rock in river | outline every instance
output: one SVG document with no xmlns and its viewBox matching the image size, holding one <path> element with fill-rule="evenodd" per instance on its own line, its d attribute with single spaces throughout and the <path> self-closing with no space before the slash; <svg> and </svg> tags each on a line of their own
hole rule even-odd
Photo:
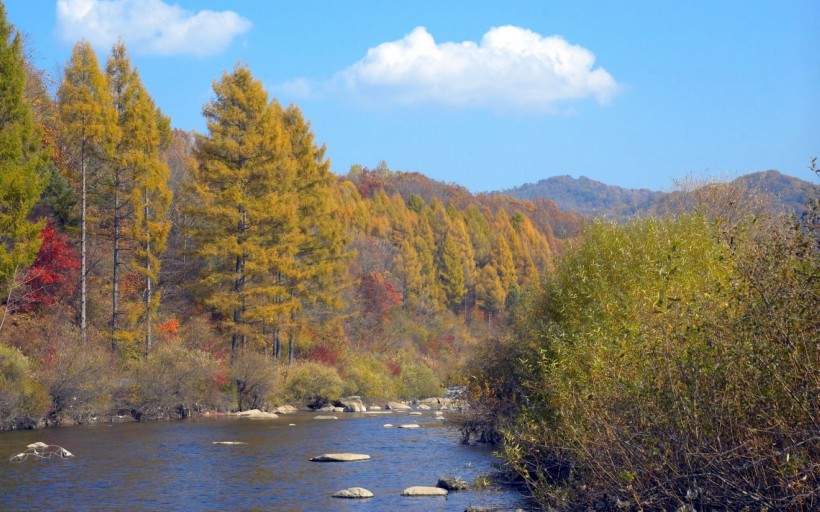
<svg viewBox="0 0 820 512">
<path fill-rule="evenodd" d="M 314 417 L 314 419 L 319 420 L 336 420 L 339 418 L 335 416 L 322 415 L 318 415 Z"/>
<path fill-rule="evenodd" d="M 236 416 L 245 418 L 258 419 L 277 419 L 278 415 L 274 413 L 265 412 L 258 409 L 253 409 L 251 410 L 243 411 L 236 413 Z"/>
<path fill-rule="evenodd" d="M 399 425 L 398 429 L 399 428 L 408 429 L 413 429 L 420 428 L 420 426 L 419 425 L 414 423 L 415 424 L 405 424 Z"/>
<path fill-rule="evenodd" d="M 469 488 L 468 484 L 464 481 L 459 478 L 445 477 L 438 480 L 436 487 L 448 490 L 449 491 L 454 491 L 465 490 Z"/>
<path fill-rule="evenodd" d="M 436 487 L 420 486 L 414 486 L 406 489 L 402 492 L 402 496 L 447 496 L 448 491 L 444 489 Z"/>
<path fill-rule="evenodd" d="M 348 462 L 366 460 L 370 459 L 370 456 L 365 454 L 345 453 L 332 453 L 330 454 L 325 454 L 309 459 L 310 461 L 317 462 Z"/>
<path fill-rule="evenodd" d="M 359 396 L 352 396 L 345 398 L 341 399 L 340 401 L 344 406 L 344 412 L 365 412 L 367 409 Z"/>
<path fill-rule="evenodd" d="M 353 488 L 344 489 L 337 492 L 332 495 L 332 497 L 339 498 L 355 499 L 372 498 L 374 493 L 366 489 L 359 487 L 351 487 Z"/>
<path fill-rule="evenodd" d="M 412 408 L 406 404 L 404 404 L 400 402 L 391 401 L 386 404 L 387 409 L 396 410 L 409 410 Z"/>
</svg>

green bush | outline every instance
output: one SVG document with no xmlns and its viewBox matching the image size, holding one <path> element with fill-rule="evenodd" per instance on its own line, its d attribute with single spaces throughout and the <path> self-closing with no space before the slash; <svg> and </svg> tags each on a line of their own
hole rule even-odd
<svg viewBox="0 0 820 512">
<path fill-rule="evenodd" d="M 397 390 L 394 382 L 391 378 L 389 371 L 385 364 L 376 357 L 364 355 L 346 357 L 343 368 L 345 380 L 344 385 L 344 395 L 357 395 L 371 399 L 378 399 L 393 398 L 397 396 Z"/>
<path fill-rule="evenodd" d="M 302 362 L 290 369 L 286 377 L 284 399 L 305 403 L 312 408 L 318 408 L 332 401 L 337 400 L 342 396 L 343 384 L 342 380 L 334 368 L 313 362 Z"/>
<path fill-rule="evenodd" d="M 505 438 L 504 457 L 524 477 L 542 506 L 613 506 L 618 499 L 634 508 L 671 509 L 686 504 L 697 508 L 808 509 L 818 500 L 817 399 L 820 388 L 820 352 L 816 335 L 819 330 L 817 228 L 780 222 L 761 224 L 735 222 L 732 231 L 697 214 L 675 218 L 639 220 L 625 226 L 598 222 L 587 229 L 580 243 L 567 250 L 518 325 L 518 337 L 500 354 L 476 366 L 484 370 L 471 389 L 479 404 L 513 400 L 499 426 Z"/>
<path fill-rule="evenodd" d="M 35 428 L 49 410 L 50 402 L 46 389 L 33 378 L 29 360 L 18 349 L 0 344 L 0 430 L 12 429 Z"/>
<path fill-rule="evenodd" d="M 399 378 L 398 395 L 401 398 L 423 398 L 428 397 L 441 396 L 444 390 L 440 382 L 431 369 L 426 365 L 422 363 L 403 363 Z"/>
</svg>

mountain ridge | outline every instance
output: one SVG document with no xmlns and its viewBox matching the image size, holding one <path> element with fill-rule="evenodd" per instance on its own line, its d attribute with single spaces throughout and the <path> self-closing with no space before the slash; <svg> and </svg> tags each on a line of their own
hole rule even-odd
<svg viewBox="0 0 820 512">
<path fill-rule="evenodd" d="M 562 210 L 592 217 L 601 217 L 615 219 L 622 219 L 642 213 L 656 213 L 670 207 L 673 198 L 684 192 L 679 191 L 671 192 L 654 191 L 649 189 L 633 189 L 610 185 L 583 176 L 576 178 L 566 175 L 559 175 L 493 193 L 507 195 L 526 200 L 551 200 Z M 773 200 L 773 204 L 780 205 L 786 211 L 799 213 L 805 205 L 812 183 L 774 170 L 766 170 L 742 175 L 730 181 L 761 192 L 769 196 Z"/>
</svg>

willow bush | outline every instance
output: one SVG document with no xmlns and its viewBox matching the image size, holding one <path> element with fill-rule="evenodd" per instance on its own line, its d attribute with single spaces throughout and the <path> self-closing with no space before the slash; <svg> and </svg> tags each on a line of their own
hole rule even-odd
<svg viewBox="0 0 820 512">
<path fill-rule="evenodd" d="M 816 222 L 764 222 L 752 219 L 726 233 L 721 223 L 696 213 L 675 218 L 646 218 L 625 226 L 599 222 L 589 227 L 577 245 L 565 252 L 519 324 L 515 358 L 499 357 L 492 363 L 485 363 L 471 389 L 478 402 L 502 399 L 506 374 L 516 382 L 499 429 L 504 437 L 504 459 L 525 479 L 542 505 L 578 508 L 603 505 L 639 509 L 701 508 L 808 509 L 818 505 L 817 487 L 820 482 L 820 429 L 818 425 L 820 362 L 818 347 L 818 252 Z"/>
</svg>

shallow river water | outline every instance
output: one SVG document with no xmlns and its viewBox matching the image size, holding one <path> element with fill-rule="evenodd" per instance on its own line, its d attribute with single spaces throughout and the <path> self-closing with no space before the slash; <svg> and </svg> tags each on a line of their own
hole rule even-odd
<svg viewBox="0 0 820 512">
<path fill-rule="evenodd" d="M 472 484 L 475 478 L 492 472 L 493 455 L 488 447 L 459 445 L 457 431 L 435 420 L 431 414 L 409 417 L 405 414 L 369 415 L 337 412 L 338 420 L 315 420 L 310 413 L 295 413 L 272 421 L 221 417 L 169 422 L 153 422 L 69 427 L 58 429 L 0 433 L 0 510 L 115 511 L 119 510 L 206 511 L 462 511 L 470 505 L 511 509 L 528 507 L 517 492 L 507 489 L 452 492 L 448 497 L 410 498 L 399 496 L 404 488 L 417 485 L 434 485 L 441 475 L 457 476 Z M 59 445 L 74 453 L 74 458 L 12 462 L 8 459 L 35 441 Z M 318 463 L 307 460 L 320 454 L 342 452 L 370 454 L 372 460 L 346 463 Z M 335 491 L 355 486 L 368 488 L 376 497 L 364 500 L 345 500 L 330 497 Z M 385 429 L 382 425 L 418 422 L 422 429 Z M 239 445 L 212 444 L 221 441 L 243 442 Z"/>
</svg>

